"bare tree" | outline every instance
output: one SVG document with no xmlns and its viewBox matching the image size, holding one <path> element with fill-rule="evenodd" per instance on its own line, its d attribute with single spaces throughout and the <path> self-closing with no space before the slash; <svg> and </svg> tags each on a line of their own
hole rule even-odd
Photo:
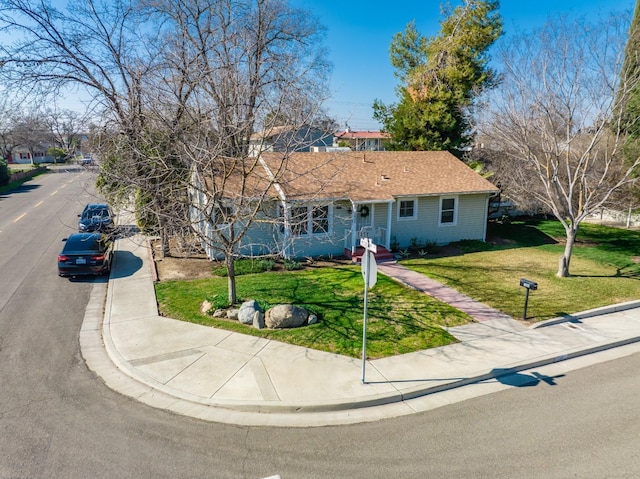
<svg viewBox="0 0 640 479">
<path fill-rule="evenodd" d="M 0 158 L 8 160 L 12 153 L 15 143 L 12 133 L 13 129 L 13 115 L 15 111 L 15 107 L 8 101 L 9 95 L 3 94 L 0 97 Z"/>
<path fill-rule="evenodd" d="M 127 201 L 135 197 L 148 199 L 143 204 L 152 210 L 161 201 L 156 195 L 153 180 L 157 179 L 152 165 L 139 146 L 148 135 L 144 101 L 145 80 L 162 60 L 157 49 L 160 45 L 156 30 L 150 27 L 150 11 L 138 2 L 123 0 L 70 0 L 62 11 L 46 1 L 1 0 L 0 5 L 0 31 L 14 38 L 15 42 L 0 46 L 0 59 L 4 66 L 0 72 L 9 87 L 26 95 L 54 96 L 71 88 L 85 92 L 91 97 L 87 110 L 99 112 L 95 119 L 98 126 L 95 145 L 110 148 L 98 153 L 106 158 L 104 173 L 97 184 L 109 198 Z M 166 245 L 167 241 L 162 215 L 156 215 L 157 230 Z"/>
<path fill-rule="evenodd" d="M 242 253 L 240 245 L 253 224 L 264 218 L 262 204 L 270 203 L 277 176 L 283 173 L 288 151 L 293 151 L 311 140 L 297 135 L 285 136 L 281 164 L 266 176 L 258 155 L 265 145 L 250 153 L 250 139 L 256 132 L 266 130 L 265 139 L 275 128 L 269 118 L 288 118 L 292 131 L 327 120 L 319 106 L 324 101 L 329 69 L 322 51 L 322 29 L 313 16 L 283 0 L 156 0 L 126 1 L 72 0 L 64 13 L 44 1 L 0 0 L 0 29 L 14 34 L 19 40 L 10 47 L 0 47 L 6 81 L 14 86 L 41 92 L 58 91 L 72 84 L 92 92 L 94 103 L 102 106 L 103 118 L 93 137 L 94 147 L 100 149 L 101 165 L 98 188 L 112 199 L 135 199 L 137 218 L 159 234 L 167 251 L 169 233 L 189 226 L 203 244 L 224 257 L 229 273 L 229 301 L 236 302 L 234 259 Z M 203 197 L 200 211 L 190 201 L 188 192 Z M 227 227 L 219 228 L 221 217 Z"/>
<path fill-rule="evenodd" d="M 628 163 L 621 152 L 624 140 L 621 128 L 616 119 L 620 117 L 618 110 L 635 83 L 619 84 L 620 72 L 629 25 L 629 15 L 618 14 L 596 24 L 560 18 L 549 22 L 541 29 L 531 34 L 521 34 L 502 46 L 498 56 L 504 66 L 501 88 L 492 93 L 480 125 L 481 132 L 491 139 L 492 145 L 503 152 L 504 163 L 496 169 L 496 179 L 503 187 L 506 194 L 516 201 L 537 202 L 562 223 L 566 233 L 566 245 L 556 274 L 561 277 L 569 276 L 571 257 L 576 236 L 581 222 L 611 200 L 614 193 L 634 181 L 634 173 L 640 164 L 639 157 Z"/>
<path fill-rule="evenodd" d="M 85 119 L 82 114 L 75 111 L 63 109 L 51 109 L 46 111 L 43 120 L 46 124 L 51 134 L 51 136 L 56 148 L 60 150 L 66 160 L 74 156 L 80 151 L 81 145 L 81 133 L 84 131 Z"/>
<path fill-rule="evenodd" d="M 264 139 L 281 130 L 273 118 L 286 118 L 288 131 L 302 131 L 306 126 L 327 120 L 319 105 L 325 100 L 328 68 L 322 48 L 322 30 L 313 16 L 283 0 L 244 0 L 190 1 L 158 0 L 155 4 L 169 34 L 166 44 L 167 69 L 174 75 L 164 75 L 157 91 L 167 91 L 162 97 L 179 99 L 185 108 L 180 122 L 171 126 L 173 146 L 177 145 L 176 153 L 191 172 L 187 186 L 191 194 L 189 202 L 193 231 L 205 247 L 224 260 L 227 267 L 229 302 L 236 302 L 235 270 L 234 263 L 252 230 L 277 221 L 273 198 L 278 196 L 274 187 L 286 164 L 288 152 L 300 149 L 312 141 L 304 135 L 288 135 L 283 131 L 280 144 L 283 151 L 280 164 L 267 172 L 259 154 L 268 146 L 259 144 L 256 151 L 250 151 L 250 140 L 259 131 Z M 261 253 L 275 253 L 268 244 L 255 245 Z"/>
</svg>

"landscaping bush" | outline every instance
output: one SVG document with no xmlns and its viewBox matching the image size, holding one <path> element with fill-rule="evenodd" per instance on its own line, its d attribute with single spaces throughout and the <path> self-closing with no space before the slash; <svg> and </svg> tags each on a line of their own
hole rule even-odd
<svg viewBox="0 0 640 479">
<path fill-rule="evenodd" d="M 275 265 L 275 261 L 269 258 L 251 259 L 246 258 L 236 259 L 234 266 L 236 276 L 247 274 L 259 273 L 273 270 Z M 224 263 L 215 263 L 212 267 L 212 273 L 217 276 L 224 277 L 228 275 L 226 267 Z"/>
<path fill-rule="evenodd" d="M 10 175 L 8 167 L 7 161 L 3 159 L 0 159 L 0 186 L 5 186 L 9 183 Z"/>
</svg>

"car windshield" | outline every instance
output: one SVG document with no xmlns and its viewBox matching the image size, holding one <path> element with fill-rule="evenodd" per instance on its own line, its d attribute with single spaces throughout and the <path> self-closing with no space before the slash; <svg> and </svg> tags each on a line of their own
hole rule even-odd
<svg viewBox="0 0 640 479">
<path fill-rule="evenodd" d="M 102 207 L 100 208 L 92 208 L 85 211 L 82 215 L 82 219 L 89 219 L 97 217 L 108 217 L 109 213 L 107 209 Z"/>
</svg>

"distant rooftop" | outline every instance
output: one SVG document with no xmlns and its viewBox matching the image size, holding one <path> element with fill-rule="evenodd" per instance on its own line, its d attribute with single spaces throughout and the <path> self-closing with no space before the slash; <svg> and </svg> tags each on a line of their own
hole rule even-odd
<svg viewBox="0 0 640 479">
<path fill-rule="evenodd" d="M 340 132 L 335 133 L 333 137 L 340 139 L 390 139 L 390 134 L 379 131 L 373 130 L 355 130 L 347 129 Z"/>
</svg>

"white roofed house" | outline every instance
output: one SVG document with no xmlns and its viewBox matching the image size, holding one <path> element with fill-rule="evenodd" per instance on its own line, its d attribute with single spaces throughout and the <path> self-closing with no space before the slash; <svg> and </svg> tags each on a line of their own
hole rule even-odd
<svg viewBox="0 0 640 479">
<path fill-rule="evenodd" d="M 288 258 L 339 256 L 358 258 L 360 237 L 370 237 L 378 246 L 378 255 L 389 258 L 392 242 L 400 248 L 408 247 L 414 240 L 444 244 L 463 239 L 486 240 L 488 198 L 499 191 L 496 187 L 448 152 L 367 152 L 278 153 L 265 151 L 256 163 L 254 183 L 266 191 L 255 222 L 246 232 L 238 255 L 275 254 Z M 226 195 L 229 212 L 233 210 L 233 195 L 229 191 Z"/>
</svg>

